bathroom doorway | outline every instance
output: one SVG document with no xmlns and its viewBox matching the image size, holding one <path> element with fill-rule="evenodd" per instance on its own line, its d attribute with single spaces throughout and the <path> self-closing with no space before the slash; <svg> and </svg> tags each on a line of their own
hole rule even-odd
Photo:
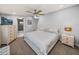
<svg viewBox="0 0 79 59">
<path fill-rule="evenodd" d="M 24 34 L 23 35 L 24 29 L 24 18 L 17 18 L 17 24 L 18 36 L 19 37 L 23 36 Z"/>
</svg>

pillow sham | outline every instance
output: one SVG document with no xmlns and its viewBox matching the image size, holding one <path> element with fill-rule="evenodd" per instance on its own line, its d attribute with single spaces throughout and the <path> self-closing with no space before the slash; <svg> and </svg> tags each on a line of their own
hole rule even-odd
<svg viewBox="0 0 79 59">
<path fill-rule="evenodd" d="M 39 28 L 36 30 L 43 31 L 47 31 L 49 29 L 47 28 Z"/>
<path fill-rule="evenodd" d="M 53 33 L 58 33 L 58 29 L 53 28 L 49 28 L 49 29 L 45 31 Z"/>
<path fill-rule="evenodd" d="M 48 28 L 40 27 L 42 28 L 39 28 L 36 30 L 43 31 L 54 33 L 58 33 L 58 28 Z"/>
</svg>

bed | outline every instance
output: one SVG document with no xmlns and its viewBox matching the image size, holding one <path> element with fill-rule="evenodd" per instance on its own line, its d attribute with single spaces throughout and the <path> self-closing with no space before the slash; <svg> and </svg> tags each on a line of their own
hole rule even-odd
<svg viewBox="0 0 79 59">
<path fill-rule="evenodd" d="M 25 33 L 24 38 L 25 42 L 39 55 L 47 55 L 54 46 L 58 40 L 59 38 L 59 34 L 55 32 L 41 31 L 38 30 L 36 31 Z"/>
</svg>

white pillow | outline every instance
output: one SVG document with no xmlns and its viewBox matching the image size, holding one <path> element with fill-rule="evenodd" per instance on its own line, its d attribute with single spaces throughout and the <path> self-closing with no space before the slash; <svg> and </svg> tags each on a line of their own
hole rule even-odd
<svg viewBox="0 0 79 59">
<path fill-rule="evenodd" d="M 36 30 L 43 31 L 47 31 L 49 29 L 47 28 L 39 28 Z"/>
<path fill-rule="evenodd" d="M 50 28 L 46 31 L 54 33 L 58 33 L 58 29 L 52 28 Z"/>
<path fill-rule="evenodd" d="M 44 31 L 54 33 L 58 33 L 58 29 L 56 28 L 46 28 L 42 27 L 37 29 L 39 31 Z"/>
</svg>

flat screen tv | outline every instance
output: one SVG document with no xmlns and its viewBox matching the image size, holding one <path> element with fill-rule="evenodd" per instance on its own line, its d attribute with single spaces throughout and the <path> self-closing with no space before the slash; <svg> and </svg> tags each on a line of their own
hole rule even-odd
<svg viewBox="0 0 79 59">
<path fill-rule="evenodd" d="M 13 23 L 14 22 L 10 19 L 4 18 L 6 17 L 1 17 L 1 25 L 12 25 Z"/>
</svg>

